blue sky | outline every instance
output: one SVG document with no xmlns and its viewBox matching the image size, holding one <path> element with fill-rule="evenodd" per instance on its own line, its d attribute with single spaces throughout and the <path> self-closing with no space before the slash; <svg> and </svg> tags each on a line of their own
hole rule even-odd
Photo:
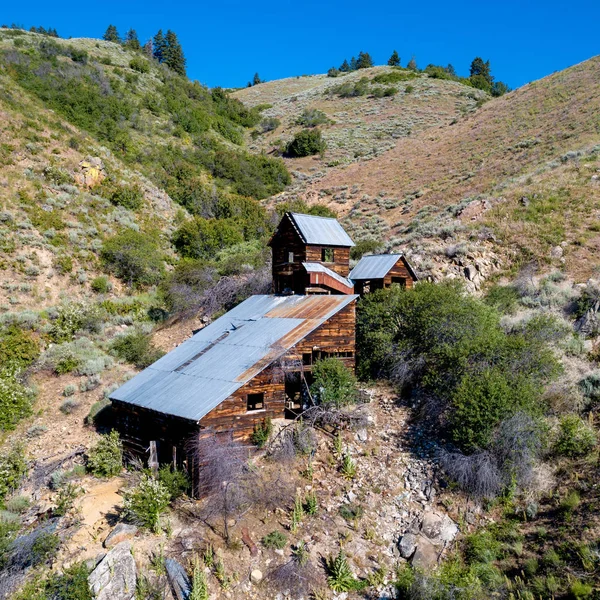
<svg viewBox="0 0 600 600">
<path fill-rule="evenodd" d="M 114 23 L 122 34 L 130 27 L 136 28 L 143 42 L 159 29 L 172 29 L 178 34 L 187 58 L 189 76 L 211 86 L 244 86 L 257 70 L 264 80 L 296 75 L 320 73 L 363 50 L 369 52 L 377 64 L 385 63 L 393 49 L 397 49 L 404 65 L 414 55 L 419 66 L 452 63 L 459 74 L 467 75 L 470 62 L 477 55 L 490 60 L 495 77 L 517 87 L 600 53 L 600 38 L 598 31 L 600 4 L 599 0 L 580 0 L 574 5 L 555 0 L 539 1 L 475 1 L 385 2 L 380 0 L 278 1 L 167 2 L 128 0 L 109 0 L 94 4 L 71 1 L 6 2 L 0 12 L 0 23 L 55 26 L 62 37 L 100 37 L 110 22 Z"/>
</svg>

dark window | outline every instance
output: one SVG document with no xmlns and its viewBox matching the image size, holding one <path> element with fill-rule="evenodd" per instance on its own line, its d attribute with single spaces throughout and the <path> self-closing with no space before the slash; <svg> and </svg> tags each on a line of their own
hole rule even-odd
<svg viewBox="0 0 600 600">
<path fill-rule="evenodd" d="M 332 248 L 322 248 L 322 262 L 327 262 L 331 263 L 334 262 L 334 249 Z"/>
<path fill-rule="evenodd" d="M 264 393 L 254 393 L 247 395 L 247 411 L 260 410 L 264 409 Z"/>
<path fill-rule="evenodd" d="M 303 365 L 311 365 L 312 363 L 312 353 L 303 353 L 302 357 Z"/>
<path fill-rule="evenodd" d="M 391 282 L 393 284 L 397 284 L 401 286 L 402 287 L 406 287 L 406 278 L 402 277 L 392 277 Z"/>
</svg>

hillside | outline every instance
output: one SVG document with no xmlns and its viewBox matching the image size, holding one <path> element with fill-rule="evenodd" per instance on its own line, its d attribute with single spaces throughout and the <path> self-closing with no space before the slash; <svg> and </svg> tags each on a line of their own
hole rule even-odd
<svg viewBox="0 0 600 600">
<path fill-rule="evenodd" d="M 599 241 L 596 231 L 598 201 L 599 80 L 600 61 L 597 57 L 523 87 L 503 97 L 476 103 L 473 91 L 458 83 L 433 80 L 423 76 L 398 84 L 402 92 L 391 98 L 375 99 L 371 97 L 341 99 L 323 92 L 340 82 L 321 76 L 271 82 L 235 93 L 250 106 L 259 101 L 274 104 L 265 114 L 281 117 L 283 128 L 264 137 L 263 148 L 279 134 L 290 135 L 294 122 L 306 107 L 322 109 L 336 124 L 321 126 L 329 146 L 322 159 L 284 159 L 295 175 L 293 186 L 281 198 L 298 197 L 313 202 L 325 202 L 345 218 L 357 237 L 382 239 L 387 247 L 411 253 L 421 270 L 441 278 L 446 271 L 461 273 L 442 258 L 445 248 L 470 245 L 477 255 L 487 256 L 504 270 L 512 264 L 533 259 L 550 265 L 550 249 L 562 244 L 567 273 L 583 281 L 594 271 L 593 256 Z M 391 70 L 385 67 L 347 76 L 357 78 Z M 492 229 L 496 240 L 485 244 L 480 238 L 492 239 L 484 228 Z M 415 89 L 410 95 L 405 93 L 407 84 Z"/>
<path fill-rule="evenodd" d="M 245 242 L 266 235 L 266 216 L 255 201 L 283 189 L 290 178 L 281 161 L 249 154 L 243 147 L 243 130 L 259 120 L 259 112 L 248 110 L 218 90 L 210 91 L 196 83 L 189 82 L 145 58 L 114 43 L 94 40 L 63 40 L 17 30 L 0 29 L 0 84 L 2 88 L 0 138 L 2 230 L 2 267 L 5 274 L 0 303 L 6 309 L 53 304 L 61 291 L 75 297 L 89 293 L 89 282 L 103 270 L 98 256 L 102 241 L 128 229 L 152 235 L 160 252 L 174 260 L 170 239 L 176 225 L 193 215 L 227 220 Z"/>
<path fill-rule="evenodd" d="M 167 572 L 179 568 L 207 584 L 210 599 L 287 600 L 314 599 L 483 600 L 489 598 L 596 599 L 600 593 L 599 409 L 600 405 L 600 283 L 597 279 L 600 242 L 600 58 L 594 58 L 495 99 L 463 83 L 389 67 L 375 67 L 339 76 L 300 76 L 237 90 L 210 89 L 179 76 L 144 54 L 104 40 L 51 38 L 40 34 L 0 28 L 0 597 L 21 600 L 91 600 L 87 577 L 100 564 L 106 578 L 127 580 L 123 595 L 141 600 L 174 599 Z M 131 377 L 249 295 L 271 292 L 268 239 L 284 208 L 337 215 L 362 250 L 397 249 L 407 253 L 423 284 L 372 295 L 358 302 L 357 349 L 360 383 L 338 371 L 327 393 L 350 396 L 313 427 L 310 418 L 261 426 L 251 446 L 213 448 L 214 487 L 210 501 L 192 501 L 187 477 L 164 466 L 157 482 L 107 435 L 113 424 L 108 396 Z M 322 153 L 295 159 L 285 154 L 286 145 L 303 129 L 320 130 L 327 147 Z M 138 516 L 156 506 L 162 488 L 161 518 L 153 523 Z M 116 537 L 133 546 L 110 565 Z M 146 484 L 151 491 L 132 510 L 132 499 Z M 243 464 L 243 483 L 226 470 Z"/>
</svg>

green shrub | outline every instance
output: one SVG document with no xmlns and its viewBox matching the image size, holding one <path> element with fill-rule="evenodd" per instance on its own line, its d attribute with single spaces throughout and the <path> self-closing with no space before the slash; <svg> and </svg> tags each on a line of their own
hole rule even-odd
<svg viewBox="0 0 600 600">
<path fill-rule="evenodd" d="M 264 448 L 272 433 L 273 428 L 272 423 L 269 416 L 260 423 L 255 424 L 251 438 L 251 441 L 259 448 Z"/>
<path fill-rule="evenodd" d="M 6 510 L 13 513 L 20 514 L 24 513 L 30 508 L 31 504 L 29 497 L 20 495 L 22 496 L 15 496 L 9 499 L 6 503 Z"/>
<path fill-rule="evenodd" d="M 112 366 L 113 362 L 112 358 L 108 356 L 101 350 L 90 340 L 82 337 L 71 342 L 67 342 L 49 347 L 39 360 L 37 365 L 42 369 L 47 369 L 58 375 L 74 372 L 80 375 L 85 375 L 89 377 L 99 374 L 106 369 Z"/>
<path fill-rule="evenodd" d="M 304 157 L 323 153 L 327 147 L 319 129 L 304 129 L 296 134 L 286 147 L 286 154 L 291 157 Z"/>
<path fill-rule="evenodd" d="M 15 535 L 19 528 L 19 523 L 0 518 L 0 569 L 4 569 L 9 558 L 12 544 Z"/>
<path fill-rule="evenodd" d="M 554 449 L 557 454 L 569 457 L 577 457 L 586 455 L 594 448 L 597 442 L 597 437 L 596 433 L 592 427 L 576 415 L 567 415 L 561 419 L 558 438 L 555 443 Z"/>
<path fill-rule="evenodd" d="M 571 585 L 569 589 L 569 598 L 576 600 L 582 600 L 587 598 L 591 598 L 594 592 L 594 588 L 592 585 L 585 583 L 580 580 L 575 580 Z"/>
<path fill-rule="evenodd" d="M 112 285 L 110 281 L 106 276 L 102 275 L 97 277 L 92 280 L 91 285 L 91 289 L 95 292 L 101 294 L 106 294 L 112 290 Z"/>
<path fill-rule="evenodd" d="M 205 573 L 200 564 L 198 557 L 196 556 L 194 560 L 193 569 L 191 580 L 191 587 L 189 597 L 188 595 L 188 600 L 209 600 L 209 591 Z"/>
<path fill-rule="evenodd" d="M 492 532 L 483 530 L 469 535 L 465 539 L 464 554 L 468 564 L 483 563 L 491 563 L 499 558 L 501 549 L 501 544 L 496 538 Z"/>
<path fill-rule="evenodd" d="M 40 565 L 50 561 L 57 555 L 60 544 L 60 538 L 55 534 L 47 532 L 42 532 L 36 539 L 31 548 L 31 561 L 33 565 Z"/>
<path fill-rule="evenodd" d="M 508 285 L 509 286 L 493 285 L 487 292 L 484 300 L 488 304 L 494 307 L 501 312 L 507 314 L 512 314 L 515 312 L 518 305 L 520 296 L 515 287 Z"/>
<path fill-rule="evenodd" d="M 575 490 L 570 490 L 567 494 L 561 501 L 560 506 L 560 510 L 567 516 L 569 516 L 577 509 L 581 502 L 581 498 L 579 493 Z"/>
<path fill-rule="evenodd" d="M 34 391 L 26 386 L 20 378 L 19 370 L 13 366 L 10 365 L 4 368 L 0 367 L 0 432 L 13 430 L 20 420 L 30 415 L 32 411 L 32 407 L 35 396 Z"/>
<path fill-rule="evenodd" d="M 302 113 L 296 120 L 296 124 L 301 126 L 310 128 L 315 127 L 319 125 L 331 123 L 329 119 L 325 113 L 318 109 L 312 108 L 310 109 L 305 109 Z"/>
<path fill-rule="evenodd" d="M 123 207 L 130 210 L 139 210 L 142 206 L 144 197 L 143 190 L 137 185 L 126 186 L 122 185 L 115 185 L 112 190 L 108 198 L 112 204 Z"/>
<path fill-rule="evenodd" d="M 40 353 L 40 345 L 36 336 L 30 332 L 13 325 L 5 331 L 0 333 L 0 369 L 10 366 L 18 368 L 24 368 L 28 366 L 36 360 Z"/>
<path fill-rule="evenodd" d="M 344 504 L 339 507 L 339 514 L 346 520 L 351 522 L 355 522 L 361 519 L 364 515 L 364 508 L 360 505 L 350 503 L 352 504 Z"/>
<path fill-rule="evenodd" d="M 560 373 L 561 367 L 545 339 L 531 331 L 505 332 L 500 323 L 500 314 L 492 307 L 465 293 L 459 284 L 448 282 L 438 284 L 425 282 L 413 288 L 403 290 L 395 286 L 368 295 L 360 300 L 360 309 L 357 313 L 357 347 L 359 376 L 366 379 L 388 374 L 400 385 L 409 384 L 435 400 L 438 415 L 443 415 L 445 420 L 437 422 L 440 428 L 449 426 L 450 434 L 463 450 L 472 451 L 475 446 L 490 443 L 491 433 L 501 422 L 517 412 L 536 414 L 542 409 L 541 394 L 543 387 Z"/>
<path fill-rule="evenodd" d="M 164 271 L 164 262 L 156 241 L 150 236 L 132 230 L 128 230 L 106 240 L 101 251 L 101 258 L 108 269 L 131 287 L 143 287 L 157 283 L 162 279 Z"/>
<path fill-rule="evenodd" d="M 124 494 L 124 506 L 126 514 L 130 519 L 144 527 L 156 533 L 160 533 L 160 518 L 168 506 L 171 499 L 169 492 L 165 485 L 147 474 L 143 474 L 139 484 L 135 489 Z"/>
<path fill-rule="evenodd" d="M 243 242 L 243 232 L 229 219 L 218 220 L 196 217 L 183 223 L 174 233 L 172 240 L 176 250 L 181 256 L 194 259 L 211 258 L 220 250 Z"/>
<path fill-rule="evenodd" d="M 111 344 L 111 351 L 120 359 L 132 364 L 141 369 L 145 368 L 156 361 L 164 355 L 164 352 L 154 347 L 151 341 L 151 336 L 140 331 L 135 331 L 117 337 Z"/>
<path fill-rule="evenodd" d="M 189 493 L 191 489 L 191 483 L 187 474 L 185 471 L 174 469 L 169 465 L 163 465 L 158 472 L 158 479 L 160 483 L 164 485 L 168 492 L 171 500 L 175 500 L 181 496 Z"/>
<path fill-rule="evenodd" d="M 270 549 L 282 549 L 286 546 L 287 542 L 287 536 L 279 531 L 273 531 L 261 538 L 261 542 L 265 548 Z"/>
<path fill-rule="evenodd" d="M 489 446 L 493 432 L 497 424 L 518 412 L 534 413 L 541 390 L 526 380 L 512 376 L 497 370 L 488 370 L 478 374 L 466 374 L 453 393 L 451 404 L 452 408 L 452 437 L 460 447 L 471 451 Z"/>
<path fill-rule="evenodd" d="M 385 84 L 397 83 L 402 81 L 406 81 L 418 77 L 418 75 L 413 72 L 409 72 L 403 71 L 395 70 L 393 71 L 379 74 L 372 78 L 372 82 L 376 83 Z"/>
<path fill-rule="evenodd" d="M 336 358 L 326 358 L 316 362 L 313 366 L 313 376 L 314 380 L 311 386 L 311 393 L 321 404 L 332 405 L 339 407 L 355 403 L 357 400 L 357 384 L 356 379 L 351 371 L 346 367 L 342 361 Z"/>
<path fill-rule="evenodd" d="M 366 239 L 358 242 L 351 248 L 350 252 L 350 256 L 352 260 L 359 260 L 363 255 L 368 254 L 374 254 L 378 252 L 381 248 L 381 242 L 373 239 Z"/>
<path fill-rule="evenodd" d="M 66 274 L 71 272 L 74 266 L 72 257 L 68 255 L 60 255 L 53 258 L 53 267 L 61 274 Z"/>
<path fill-rule="evenodd" d="M 140 73 L 150 73 L 150 65 L 148 61 L 140 57 L 135 56 L 130 62 L 128 66 L 132 69 Z"/>
<path fill-rule="evenodd" d="M 28 472 L 28 464 L 24 452 L 24 446 L 20 444 L 15 444 L 7 451 L 0 455 L 0 503 L 2 503 L 8 494 L 16 490 Z"/>
<path fill-rule="evenodd" d="M 90 449 L 88 453 L 87 468 L 95 477 L 110 477 L 115 476 L 121 473 L 123 456 L 122 448 L 122 444 L 117 431 L 113 430 L 108 434 L 102 435 L 96 445 Z"/>
</svg>

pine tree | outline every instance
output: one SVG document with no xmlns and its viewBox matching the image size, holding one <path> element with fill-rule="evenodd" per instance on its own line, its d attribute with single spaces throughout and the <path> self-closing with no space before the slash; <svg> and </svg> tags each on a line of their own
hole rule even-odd
<svg viewBox="0 0 600 600">
<path fill-rule="evenodd" d="M 373 61 L 369 53 L 363 53 L 361 50 L 359 53 L 358 59 L 356 62 L 356 68 L 358 69 L 369 68 L 373 66 Z"/>
<path fill-rule="evenodd" d="M 452 64 L 448 64 L 446 68 L 445 69 L 446 73 L 453 77 L 456 77 L 456 73 L 455 69 Z"/>
<path fill-rule="evenodd" d="M 418 69 L 417 63 L 415 57 L 413 56 L 407 65 L 407 69 L 411 70 L 416 72 Z"/>
<path fill-rule="evenodd" d="M 396 50 L 394 50 L 387 63 L 390 66 L 400 66 L 400 58 Z"/>
<path fill-rule="evenodd" d="M 104 34 L 102 38 L 106 41 L 120 43 L 120 37 L 117 29 L 115 25 L 110 24 Z"/>
<path fill-rule="evenodd" d="M 357 70 L 357 61 L 355 57 L 354 56 L 351 58 L 350 65 L 350 71 L 354 71 Z"/>
<path fill-rule="evenodd" d="M 253 86 L 262 83 L 262 81 L 259 76 L 258 72 L 254 75 L 252 83 Z"/>
<path fill-rule="evenodd" d="M 186 60 L 181 46 L 176 35 L 173 31 L 168 30 L 165 37 L 165 49 L 163 52 L 163 62 L 172 70 L 179 75 L 186 76 Z"/>
<path fill-rule="evenodd" d="M 166 42 L 162 30 L 161 28 L 153 38 L 153 58 L 159 62 L 163 62 L 166 48 Z"/>
<path fill-rule="evenodd" d="M 349 65 L 347 60 L 345 58 L 339 69 L 340 72 L 349 72 L 350 70 L 350 65 Z"/>
<path fill-rule="evenodd" d="M 137 33 L 134 29 L 129 29 L 126 34 L 125 42 L 125 46 L 130 49 L 135 50 L 139 50 L 141 47 Z"/>
<path fill-rule="evenodd" d="M 470 68 L 470 76 L 475 77 L 479 76 L 483 78 L 488 83 L 490 88 L 493 84 L 494 79 L 491 74 L 490 60 L 484 62 L 481 57 L 476 57 L 472 62 Z"/>
</svg>

